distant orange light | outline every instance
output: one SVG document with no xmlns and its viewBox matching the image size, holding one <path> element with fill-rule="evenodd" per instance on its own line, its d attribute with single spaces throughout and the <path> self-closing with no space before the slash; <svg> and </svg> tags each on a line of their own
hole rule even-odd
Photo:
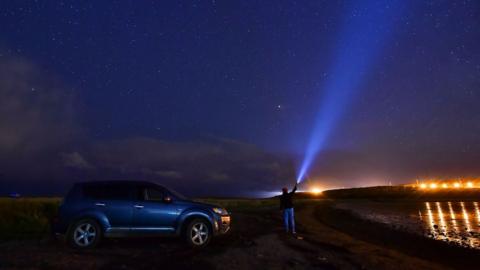
<svg viewBox="0 0 480 270">
<path fill-rule="evenodd" d="M 469 188 L 473 188 L 473 183 L 471 182 L 467 182 L 467 187 Z"/>
<path fill-rule="evenodd" d="M 316 195 L 320 194 L 321 192 L 322 194 L 322 190 L 318 188 L 313 188 L 309 191 L 312 193 Z"/>
<path fill-rule="evenodd" d="M 444 183 L 442 184 L 442 188 L 448 188 L 448 184 Z"/>
<path fill-rule="evenodd" d="M 420 183 L 420 188 L 423 189 L 427 188 L 427 184 L 423 183 L 421 185 Z"/>
<path fill-rule="evenodd" d="M 435 183 L 431 183 L 430 186 L 431 189 L 436 189 L 437 188 L 437 184 Z"/>
<path fill-rule="evenodd" d="M 456 182 L 453 184 L 454 188 L 459 188 L 460 187 L 460 183 Z"/>
</svg>

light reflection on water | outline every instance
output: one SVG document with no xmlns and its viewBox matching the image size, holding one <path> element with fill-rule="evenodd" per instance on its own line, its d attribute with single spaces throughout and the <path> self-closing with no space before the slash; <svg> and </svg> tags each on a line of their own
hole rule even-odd
<svg viewBox="0 0 480 270">
<path fill-rule="evenodd" d="M 479 209 L 478 204 L 477 202 L 472 203 L 474 204 L 475 212 L 476 214 L 477 226 L 480 226 L 480 213 Z"/>
<path fill-rule="evenodd" d="M 458 228 L 456 220 L 455 212 L 453 211 L 452 204 L 451 202 L 448 202 L 448 206 L 451 220 L 452 227 L 454 231 L 454 232 L 458 233 Z"/>
<path fill-rule="evenodd" d="M 427 230 L 427 234 L 431 237 L 440 240 L 450 241 L 469 246 L 479 248 L 480 246 L 480 211 L 478 202 L 425 202 L 423 209 L 419 209 L 420 220 L 424 223 Z"/>
<path fill-rule="evenodd" d="M 451 242 L 464 246 L 474 247 L 480 250 L 480 202 L 466 201 L 445 201 L 439 202 L 435 201 L 425 202 L 420 201 L 408 202 L 387 202 L 357 201 L 353 202 L 347 201 L 337 203 L 336 207 L 349 210 L 360 217 L 389 225 L 397 229 L 424 235 L 434 239 Z"/>
</svg>

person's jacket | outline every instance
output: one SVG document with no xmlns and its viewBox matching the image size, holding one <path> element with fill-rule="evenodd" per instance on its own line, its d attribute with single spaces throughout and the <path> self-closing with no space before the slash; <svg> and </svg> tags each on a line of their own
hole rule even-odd
<svg viewBox="0 0 480 270">
<path fill-rule="evenodd" d="M 293 208 L 293 202 L 292 198 L 294 194 L 297 189 L 296 185 L 291 192 L 284 192 L 280 197 L 280 209 L 282 210 L 284 209 Z"/>
</svg>

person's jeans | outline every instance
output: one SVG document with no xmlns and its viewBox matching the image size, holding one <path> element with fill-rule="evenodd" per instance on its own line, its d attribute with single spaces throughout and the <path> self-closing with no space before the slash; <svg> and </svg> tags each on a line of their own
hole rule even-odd
<svg viewBox="0 0 480 270">
<path fill-rule="evenodd" d="M 294 209 L 292 208 L 288 208 L 283 210 L 284 225 L 287 233 L 290 231 L 293 233 L 296 233 L 295 229 L 294 214 Z"/>
</svg>

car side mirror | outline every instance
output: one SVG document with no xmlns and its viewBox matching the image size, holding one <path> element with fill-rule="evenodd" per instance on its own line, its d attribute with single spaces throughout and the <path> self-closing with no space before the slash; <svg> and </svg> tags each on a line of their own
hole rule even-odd
<svg viewBox="0 0 480 270">
<path fill-rule="evenodd" d="M 165 196 L 163 200 L 165 203 L 171 203 L 172 202 L 172 198 L 169 196 Z"/>
</svg>

